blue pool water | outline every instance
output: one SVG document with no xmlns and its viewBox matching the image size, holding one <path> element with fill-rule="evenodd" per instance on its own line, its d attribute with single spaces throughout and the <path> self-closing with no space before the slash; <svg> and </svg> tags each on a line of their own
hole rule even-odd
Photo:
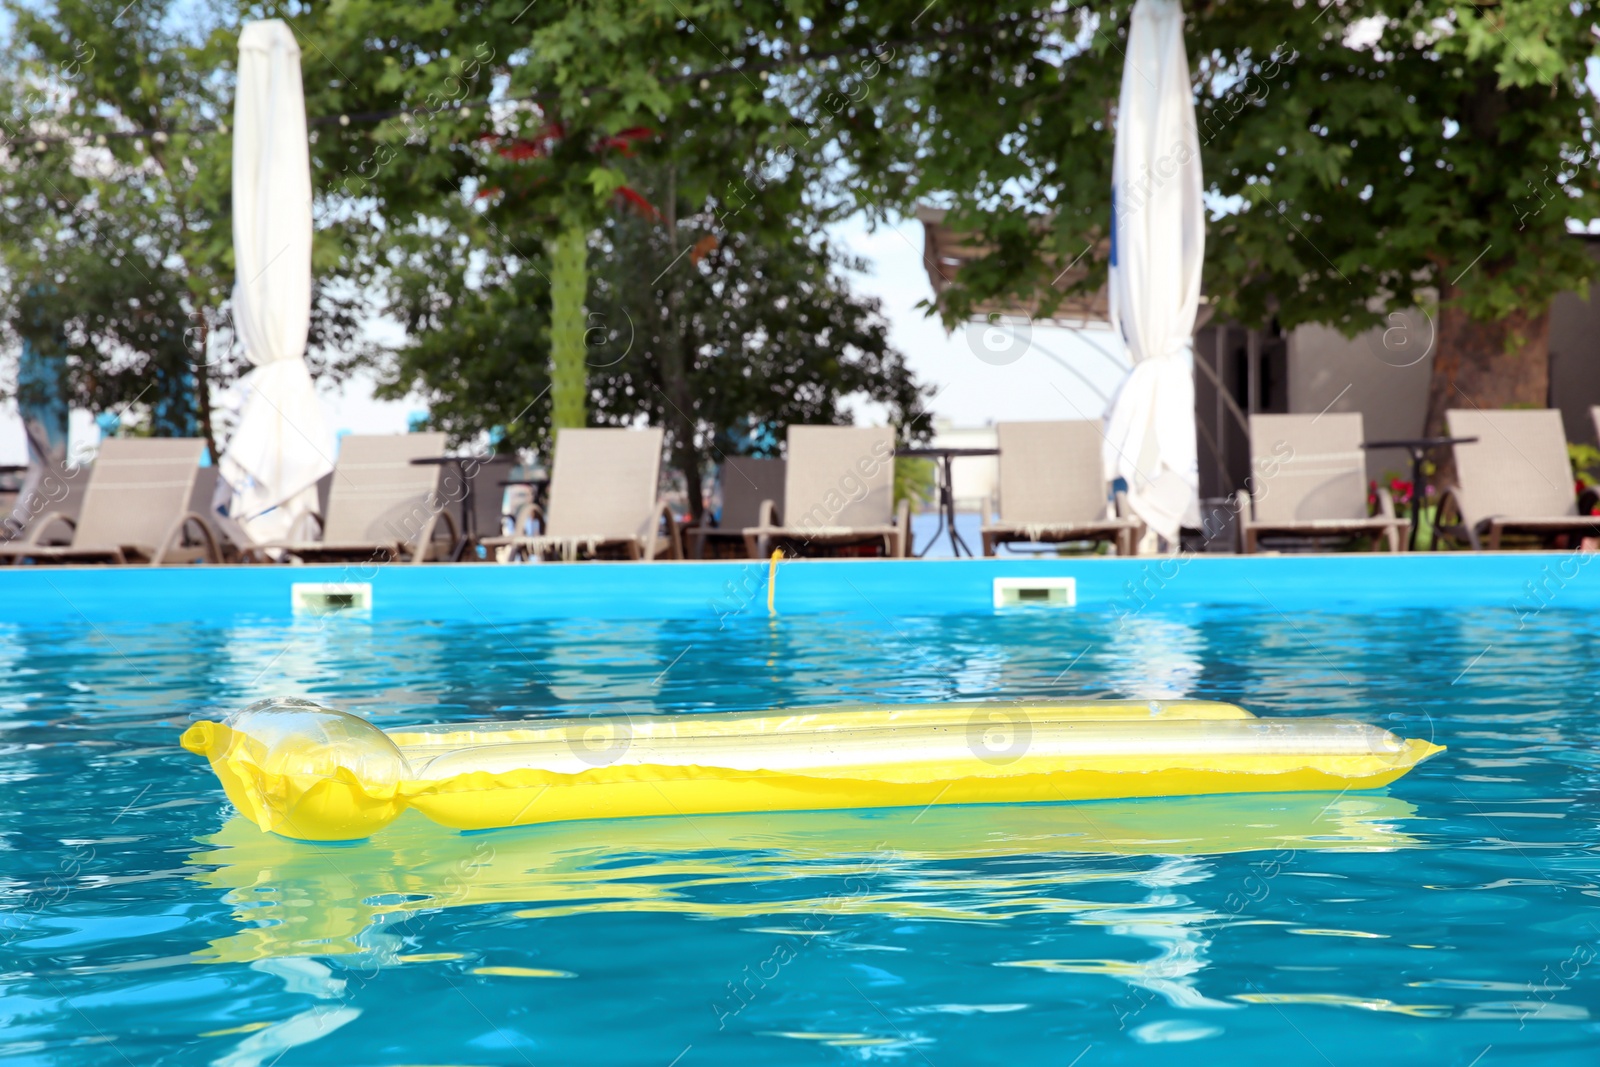
<svg viewBox="0 0 1600 1067">
<path fill-rule="evenodd" d="M 914 617 L 873 615 L 604 622 L 410 622 L 338 618 L 131 625 L 79 618 L 0 627 L 0 1054 L 10 1064 L 661 1064 L 1171 1064 L 1594 1064 L 1600 1044 L 1599 657 L 1590 614 L 1554 608 L 1520 619 L 1504 607 L 1346 614 L 1213 608 Z M 614 709 L 639 714 L 880 700 L 1191 695 L 1237 701 L 1264 715 L 1351 714 L 1450 748 L 1382 794 L 638 820 L 456 835 L 410 815 L 366 844 L 312 847 L 262 835 L 231 812 L 207 767 L 175 745 L 182 726 L 274 693 L 300 694 L 368 715 L 381 725 Z"/>
</svg>

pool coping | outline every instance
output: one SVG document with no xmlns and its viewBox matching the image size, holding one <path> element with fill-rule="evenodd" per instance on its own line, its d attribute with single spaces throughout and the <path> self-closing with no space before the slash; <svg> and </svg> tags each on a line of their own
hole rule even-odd
<svg viewBox="0 0 1600 1067">
<path fill-rule="evenodd" d="M 1201 605 L 1242 607 L 1289 616 L 1306 610 L 1345 611 L 1500 607 L 1525 619 L 1548 609 L 1600 608 L 1600 569 L 1587 566 L 1596 554 L 1569 551 L 1423 554 L 1310 554 L 1235 556 L 996 558 L 921 560 L 837 559 L 782 561 L 771 599 L 776 615 L 838 614 L 884 618 L 1026 611 L 1108 612 L 1120 616 L 1184 610 Z M 285 619 L 294 617 L 294 585 L 306 583 L 368 586 L 371 618 L 480 622 L 562 618 L 619 619 L 709 619 L 726 626 L 742 619 L 769 617 L 767 561 L 673 561 L 511 565 L 489 564 L 363 564 L 310 566 L 0 567 L 0 620 L 16 623 L 203 621 L 242 617 Z M 1036 579 L 1070 580 L 1072 602 L 996 607 L 996 578 L 1023 584 Z"/>
</svg>

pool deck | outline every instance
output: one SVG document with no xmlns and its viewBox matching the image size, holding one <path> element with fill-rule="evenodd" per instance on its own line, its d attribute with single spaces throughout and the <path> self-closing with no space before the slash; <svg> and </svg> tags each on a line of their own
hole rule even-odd
<svg viewBox="0 0 1600 1067">
<path fill-rule="evenodd" d="M 777 614 L 840 614 L 883 618 L 1010 611 L 1164 612 L 1200 605 L 1226 605 L 1289 615 L 1304 610 L 1363 611 L 1416 608 L 1501 607 L 1518 614 L 1600 608 L 1600 566 L 1590 566 L 1596 554 L 1569 551 L 1489 553 L 1010 559 L 880 560 L 791 560 L 779 564 L 773 601 Z M 482 622 L 547 618 L 736 620 L 768 617 L 768 565 L 764 562 L 516 564 L 148 567 L 0 567 L 0 620 L 8 622 L 141 622 L 292 617 L 296 583 L 363 583 L 369 586 L 371 618 Z M 996 579 L 1071 578 L 1074 604 L 994 607 Z"/>
</svg>

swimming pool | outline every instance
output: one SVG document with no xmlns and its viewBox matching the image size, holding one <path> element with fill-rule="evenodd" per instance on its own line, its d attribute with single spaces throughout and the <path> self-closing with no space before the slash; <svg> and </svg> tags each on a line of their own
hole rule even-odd
<svg viewBox="0 0 1600 1067">
<path fill-rule="evenodd" d="M 1599 659 L 1586 571 L 1519 614 L 1512 606 L 1543 562 L 1525 557 L 1426 573 L 1398 568 L 1316 592 L 1297 567 L 1194 571 L 1156 596 L 1123 602 L 1135 570 L 1082 568 L 1077 609 L 930 611 L 928 589 L 893 592 L 875 567 L 796 569 L 796 582 L 854 586 L 864 602 L 829 613 L 822 585 L 805 611 L 767 617 L 763 593 L 745 609 L 718 615 L 698 597 L 725 573 L 666 567 L 695 587 L 650 619 L 618 568 L 595 580 L 595 619 L 554 618 L 564 601 L 532 584 L 522 611 L 408 610 L 399 583 L 451 580 L 469 602 L 485 569 L 391 568 L 375 581 L 372 612 L 293 617 L 281 595 L 219 568 L 188 601 L 192 572 L 169 576 L 166 599 L 73 572 L 37 572 L 8 587 L 17 610 L 0 628 L 0 1054 L 19 1064 L 392 1064 L 1000 1062 L 1197 1063 L 1590 1063 L 1600 1040 Z M 364 845 L 310 846 L 264 836 L 229 812 L 208 769 L 174 743 L 183 724 L 271 693 L 296 693 L 367 714 L 381 725 L 607 709 L 643 714 L 856 701 L 1187 694 L 1239 702 L 1264 715 L 1349 714 L 1451 747 L 1385 793 L 647 820 L 454 835 L 411 815 Z M 950 596 L 980 596 L 998 564 L 910 564 Z M 550 567 L 551 582 L 591 569 Z"/>
</svg>

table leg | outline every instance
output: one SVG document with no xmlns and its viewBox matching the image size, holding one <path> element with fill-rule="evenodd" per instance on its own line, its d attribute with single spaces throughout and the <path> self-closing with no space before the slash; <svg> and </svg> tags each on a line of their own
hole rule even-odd
<svg viewBox="0 0 1600 1067">
<path fill-rule="evenodd" d="M 944 516 L 942 508 L 937 510 L 939 518 L 939 523 L 935 530 L 921 550 L 913 553 L 916 558 L 923 558 L 931 548 L 944 533 Z"/>
<path fill-rule="evenodd" d="M 960 536 L 956 527 L 956 513 L 953 490 L 953 456 L 944 456 L 942 470 L 943 485 L 941 490 L 942 500 L 947 518 L 953 557 L 960 558 L 963 550 L 969 558 L 975 555 Z"/>
<path fill-rule="evenodd" d="M 940 537 L 945 534 L 945 514 L 941 499 L 941 504 L 936 510 L 939 520 L 938 525 L 920 552 L 914 552 L 915 558 L 923 558 Z"/>
<path fill-rule="evenodd" d="M 466 464 L 456 463 L 457 471 L 462 480 L 461 521 L 457 543 L 452 550 L 451 562 L 461 562 L 470 546 L 475 545 L 475 513 L 472 480 L 466 469 Z"/>
</svg>

